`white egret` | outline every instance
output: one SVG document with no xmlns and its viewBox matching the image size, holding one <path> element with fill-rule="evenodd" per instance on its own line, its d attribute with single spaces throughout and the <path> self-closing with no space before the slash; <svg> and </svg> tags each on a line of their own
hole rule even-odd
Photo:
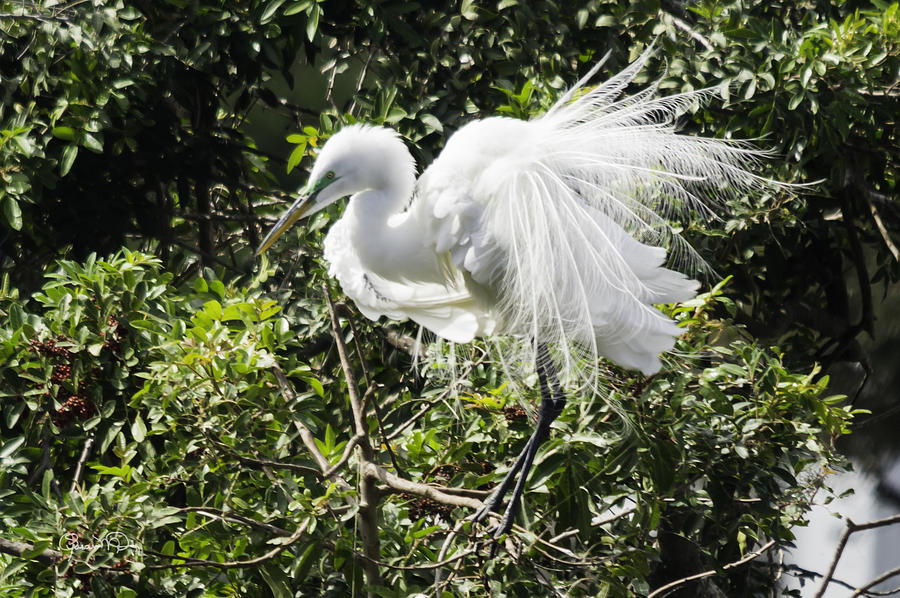
<svg viewBox="0 0 900 598">
<path fill-rule="evenodd" d="M 660 354 L 671 350 L 681 329 L 653 305 L 689 300 L 696 295 L 698 283 L 664 265 L 668 248 L 691 251 L 668 224 L 669 217 L 686 210 L 712 211 L 725 195 L 766 183 L 748 170 L 764 154 L 745 143 L 676 134 L 674 116 L 709 92 L 703 91 L 658 98 L 653 86 L 627 98 L 621 94 L 646 61 L 647 53 L 624 70 L 593 89 L 584 87 L 598 65 L 544 114 L 528 121 L 494 117 L 469 123 L 452 135 L 433 164 L 416 181 L 414 160 L 401 138 L 390 129 L 352 124 L 333 135 L 319 152 L 306 187 L 266 237 L 256 253 L 264 252 L 290 225 L 344 197 L 351 197 L 341 218 L 331 228 L 324 241 L 324 256 L 343 290 L 367 318 L 411 319 L 443 338 L 460 344 L 497 334 L 512 338 L 533 351 L 542 397 L 537 426 L 509 473 L 475 516 L 480 521 L 498 507 L 518 474 L 518 482 L 495 536 L 510 529 L 533 458 L 567 401 L 557 375 L 567 380 L 592 369 L 579 367 L 605 357 L 624 367 L 650 374 L 661 368 Z"/>
</svg>

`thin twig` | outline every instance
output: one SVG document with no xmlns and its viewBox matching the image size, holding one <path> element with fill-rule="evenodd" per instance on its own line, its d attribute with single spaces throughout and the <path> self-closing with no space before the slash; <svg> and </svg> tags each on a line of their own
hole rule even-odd
<svg viewBox="0 0 900 598">
<path fill-rule="evenodd" d="M 182 563 L 173 563 L 162 565 L 147 565 L 144 569 L 168 569 L 175 568 L 208 567 L 223 569 L 233 569 L 253 567 L 276 557 L 288 547 L 298 541 L 303 535 L 309 520 L 306 521 L 279 546 L 256 558 L 240 561 L 232 561 L 220 562 L 203 559 L 198 559 L 187 557 L 168 555 L 147 549 L 143 552 L 156 556 L 186 561 Z"/>
<path fill-rule="evenodd" d="M 69 493 L 74 493 L 83 473 L 85 463 L 89 456 L 95 440 L 95 434 L 92 432 L 90 436 L 85 441 L 81 454 L 77 463 L 75 471 L 70 487 Z"/>
<path fill-rule="evenodd" d="M 209 507 L 185 507 L 178 510 L 181 512 L 195 512 L 208 517 L 218 519 L 225 521 L 231 521 L 244 524 L 248 526 L 257 528 L 279 536 L 287 537 L 291 536 L 291 532 L 285 529 L 234 513 L 230 512 L 226 512 L 220 509 Z"/>
<path fill-rule="evenodd" d="M 398 463 L 395 455 L 386 437 L 386 433 L 382 416 L 378 401 L 374 396 L 375 387 L 368 371 L 359 341 L 359 336 L 355 325 L 352 318 L 346 318 L 350 327 L 358 360 L 359 360 L 367 387 L 366 396 L 372 396 L 371 404 L 375 413 L 382 442 L 385 446 L 392 464 L 395 470 L 400 475 L 405 475 Z"/>
<path fill-rule="evenodd" d="M 459 519 L 454 527 L 446 537 L 437 556 L 438 561 L 445 559 L 447 553 L 453 537 L 457 535 L 466 521 L 466 519 Z M 435 581 L 434 583 L 435 589 L 434 596 L 441 596 L 443 586 L 447 584 L 452 578 L 458 569 L 454 567 L 454 571 L 450 574 L 445 582 L 441 584 L 441 572 L 439 568 L 435 572 Z"/>
<path fill-rule="evenodd" d="M 896 261 L 900 262 L 900 249 L 894 244 L 886 227 L 879 213 L 868 192 L 862 188 L 862 194 L 869 208 L 870 213 L 883 240 Z"/>
<path fill-rule="evenodd" d="M 4 19 L 15 20 L 28 20 L 42 22 L 56 22 L 71 23 L 71 20 L 65 17 L 33 14 L 28 14 L 0 13 L 0 20 Z"/>
<path fill-rule="evenodd" d="M 869 590 L 874 586 L 893 577 L 900 575 L 900 567 L 899 567 L 886 571 L 886 572 L 870 581 L 865 585 L 860 587 L 855 590 L 851 597 L 852 598 L 865 594 L 869 594 Z"/>
<path fill-rule="evenodd" d="M 439 396 L 434 399 L 429 401 L 426 405 L 386 437 L 388 441 L 394 440 L 398 436 L 406 429 L 422 417 L 435 406 L 442 401 L 452 392 L 453 388 L 446 388 Z M 469 365 L 466 369 L 459 377 L 464 379 L 472 370 L 483 362 L 487 358 L 485 353 L 479 359 Z"/>
<path fill-rule="evenodd" d="M 349 440 L 340 459 L 326 471 L 323 473 L 327 477 L 336 472 L 346 464 L 352 454 L 353 450 L 356 446 L 364 437 L 356 435 Z"/>
<path fill-rule="evenodd" d="M 836 549 L 832 561 L 820 587 L 813 598 L 822 598 L 829 584 L 832 580 L 839 561 L 850 537 L 853 533 L 900 523 L 900 513 L 893 516 L 861 524 L 857 524 L 848 518 L 846 520 L 846 527 L 840 539 Z"/>
<path fill-rule="evenodd" d="M 682 578 L 669 583 L 655 590 L 648 595 L 647 598 L 654 598 L 659 596 L 663 596 L 672 590 L 686 583 L 713 576 L 722 571 L 738 567 L 747 563 L 755 559 L 776 544 L 776 540 L 771 540 L 755 551 L 750 553 L 740 560 L 729 563 L 718 569 L 713 569 Z"/>
<path fill-rule="evenodd" d="M 330 469 L 331 465 L 327 458 L 321 453 L 309 428 L 298 419 L 294 417 L 293 422 L 298 429 L 302 441 L 313 458 L 323 473 Z M 296 396 L 286 376 L 279 366 L 276 364 L 272 366 L 272 370 L 279 384 L 282 394 L 285 398 L 287 403 L 292 403 L 296 400 Z M 353 488 L 348 484 L 344 478 L 335 472 L 328 477 L 336 481 L 343 490 L 349 491 Z M 355 505 L 355 500 L 350 495 L 346 495 L 346 499 Z"/>
</svg>

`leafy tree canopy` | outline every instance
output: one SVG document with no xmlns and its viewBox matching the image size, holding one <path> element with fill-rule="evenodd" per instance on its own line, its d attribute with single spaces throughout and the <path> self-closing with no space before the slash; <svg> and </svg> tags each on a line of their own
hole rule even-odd
<svg viewBox="0 0 900 598">
<path fill-rule="evenodd" d="M 876 290 L 891 290 L 898 276 L 897 139 L 900 8 L 891 2 L 475 2 L 430 3 L 290 0 L 209 1 L 0 2 L 0 400 L 0 483 L 4 590 L 13 595 L 349 595 L 403 596 L 435 590 L 453 595 L 525 595 L 557 590 L 576 595 L 649 595 L 676 579 L 710 570 L 710 581 L 684 586 L 686 593 L 766 594 L 778 567 L 746 562 L 756 552 L 789 541 L 830 467 L 841 467 L 832 442 L 848 430 L 851 410 L 829 394 L 823 369 L 845 359 L 870 367 L 859 340 L 874 331 Z M 415 328 L 367 322 L 331 288 L 320 262 L 319 242 L 337 207 L 292 232 L 268 265 L 251 256 L 264 228 L 296 187 L 320 144 L 343 123 L 366 121 L 394 126 L 425 165 L 455 129 L 475 118 L 498 113 L 524 119 L 539 112 L 609 50 L 605 73 L 615 72 L 652 43 L 658 51 L 637 84 L 656 82 L 664 93 L 716 86 L 717 96 L 683 117 L 684 132 L 758 140 L 781 156 L 759 167 L 762 175 L 793 182 L 819 181 L 802 194 L 737 197 L 719 222 L 685 222 L 685 233 L 726 282 L 689 304 L 667 308 L 687 331 L 664 374 L 647 379 L 609 367 L 607 401 L 573 401 L 542 452 L 528 487 L 526 511 L 503 551 L 491 560 L 465 516 L 503 472 L 527 435 L 529 410 L 536 396 L 527 379 L 516 391 L 477 351 L 460 356 L 458 393 L 446 387 L 447 354 L 439 347 L 423 353 L 414 371 Z M 119 552 L 92 540 L 120 533 L 135 545 Z"/>
</svg>

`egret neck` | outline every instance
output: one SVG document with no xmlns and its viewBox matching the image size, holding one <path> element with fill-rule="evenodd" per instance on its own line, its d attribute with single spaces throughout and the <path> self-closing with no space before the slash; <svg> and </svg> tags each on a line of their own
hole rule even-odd
<svg viewBox="0 0 900 598">
<path fill-rule="evenodd" d="M 422 282 L 444 282 L 436 255 L 426 244 L 426 240 L 415 219 L 406 211 L 402 211 L 412 193 L 414 180 L 407 183 L 397 177 L 392 177 L 384 189 L 370 189 L 353 195 L 348 203 L 344 217 L 348 220 L 350 236 L 362 264 L 371 271 L 389 280 L 410 280 Z"/>
</svg>

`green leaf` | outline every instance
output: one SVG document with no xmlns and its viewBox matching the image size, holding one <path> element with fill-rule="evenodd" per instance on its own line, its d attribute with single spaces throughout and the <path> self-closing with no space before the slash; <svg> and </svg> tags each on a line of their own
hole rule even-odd
<svg viewBox="0 0 900 598">
<path fill-rule="evenodd" d="M 26 404 L 24 400 L 17 400 L 13 401 L 9 400 L 4 400 L 5 404 L 3 408 L 4 418 L 7 428 L 12 428 L 18 421 L 24 411 Z"/>
<path fill-rule="evenodd" d="M 422 114 L 419 119 L 426 127 L 426 131 L 429 133 L 435 131 L 439 132 L 443 132 L 443 127 L 440 121 L 434 116 L 430 114 Z"/>
<path fill-rule="evenodd" d="M 63 177 L 67 175 L 73 165 L 78 153 L 78 146 L 73 144 L 65 147 L 60 162 L 60 176 Z"/>
<path fill-rule="evenodd" d="M 51 132 L 54 137 L 67 141 L 74 141 L 76 133 L 74 129 L 70 127 L 66 126 L 58 126 L 52 128 Z"/>
<path fill-rule="evenodd" d="M 294 594 L 291 590 L 290 585 L 287 578 L 280 568 L 273 565 L 265 566 L 258 569 L 261 575 L 272 592 L 273 598 L 292 598 Z"/>
<path fill-rule="evenodd" d="M 296 146 L 291 152 L 288 159 L 286 172 L 289 173 L 300 164 L 304 156 L 307 145 L 305 140 Z"/>
<path fill-rule="evenodd" d="M 306 0 L 301 2 L 295 2 L 289 5 L 284 9 L 283 14 L 285 16 L 291 16 L 297 14 L 306 10 L 312 5 L 312 0 Z"/>
<path fill-rule="evenodd" d="M 477 7 L 474 0 L 463 0 L 460 10 L 461 15 L 466 19 L 472 21 L 477 20 L 478 16 Z"/>
<path fill-rule="evenodd" d="M 221 281 L 216 279 L 209 283 L 209 288 L 211 292 L 212 292 L 221 298 L 224 298 L 225 290 L 224 283 Z"/>
<path fill-rule="evenodd" d="M 265 24 L 270 21 L 277 11 L 286 0 L 274 0 L 268 3 L 262 13 L 259 20 L 260 24 Z"/>
<path fill-rule="evenodd" d="M 15 331 L 22 327 L 26 320 L 24 311 L 18 303 L 13 303 L 9 308 L 9 323 L 12 330 Z"/>
<path fill-rule="evenodd" d="M 135 441 L 139 443 L 144 441 L 147 430 L 146 426 L 143 420 L 140 415 L 136 415 L 131 427 L 131 434 Z"/>
<path fill-rule="evenodd" d="M 3 199 L 3 211 L 6 221 L 13 230 L 21 230 L 23 224 L 21 211 L 16 199 L 10 195 L 6 195 Z"/>
<path fill-rule="evenodd" d="M 96 153 L 103 153 L 103 144 L 101 139 L 90 133 L 84 132 L 81 139 L 81 145 L 87 149 Z"/>
<path fill-rule="evenodd" d="M 319 20 L 322 10 L 318 4 L 315 4 L 312 8 L 308 17 L 306 28 L 307 39 L 311 42 L 314 40 L 318 27 Z"/>
<path fill-rule="evenodd" d="M 25 440 L 25 436 L 19 436 L 8 441 L 1 445 L 0 446 L 0 459 L 8 457 L 24 444 Z"/>
<path fill-rule="evenodd" d="M 205 312 L 208 316 L 214 320 L 221 320 L 223 312 L 221 304 L 217 300 L 212 300 L 204 303 L 203 308 Z"/>
</svg>

